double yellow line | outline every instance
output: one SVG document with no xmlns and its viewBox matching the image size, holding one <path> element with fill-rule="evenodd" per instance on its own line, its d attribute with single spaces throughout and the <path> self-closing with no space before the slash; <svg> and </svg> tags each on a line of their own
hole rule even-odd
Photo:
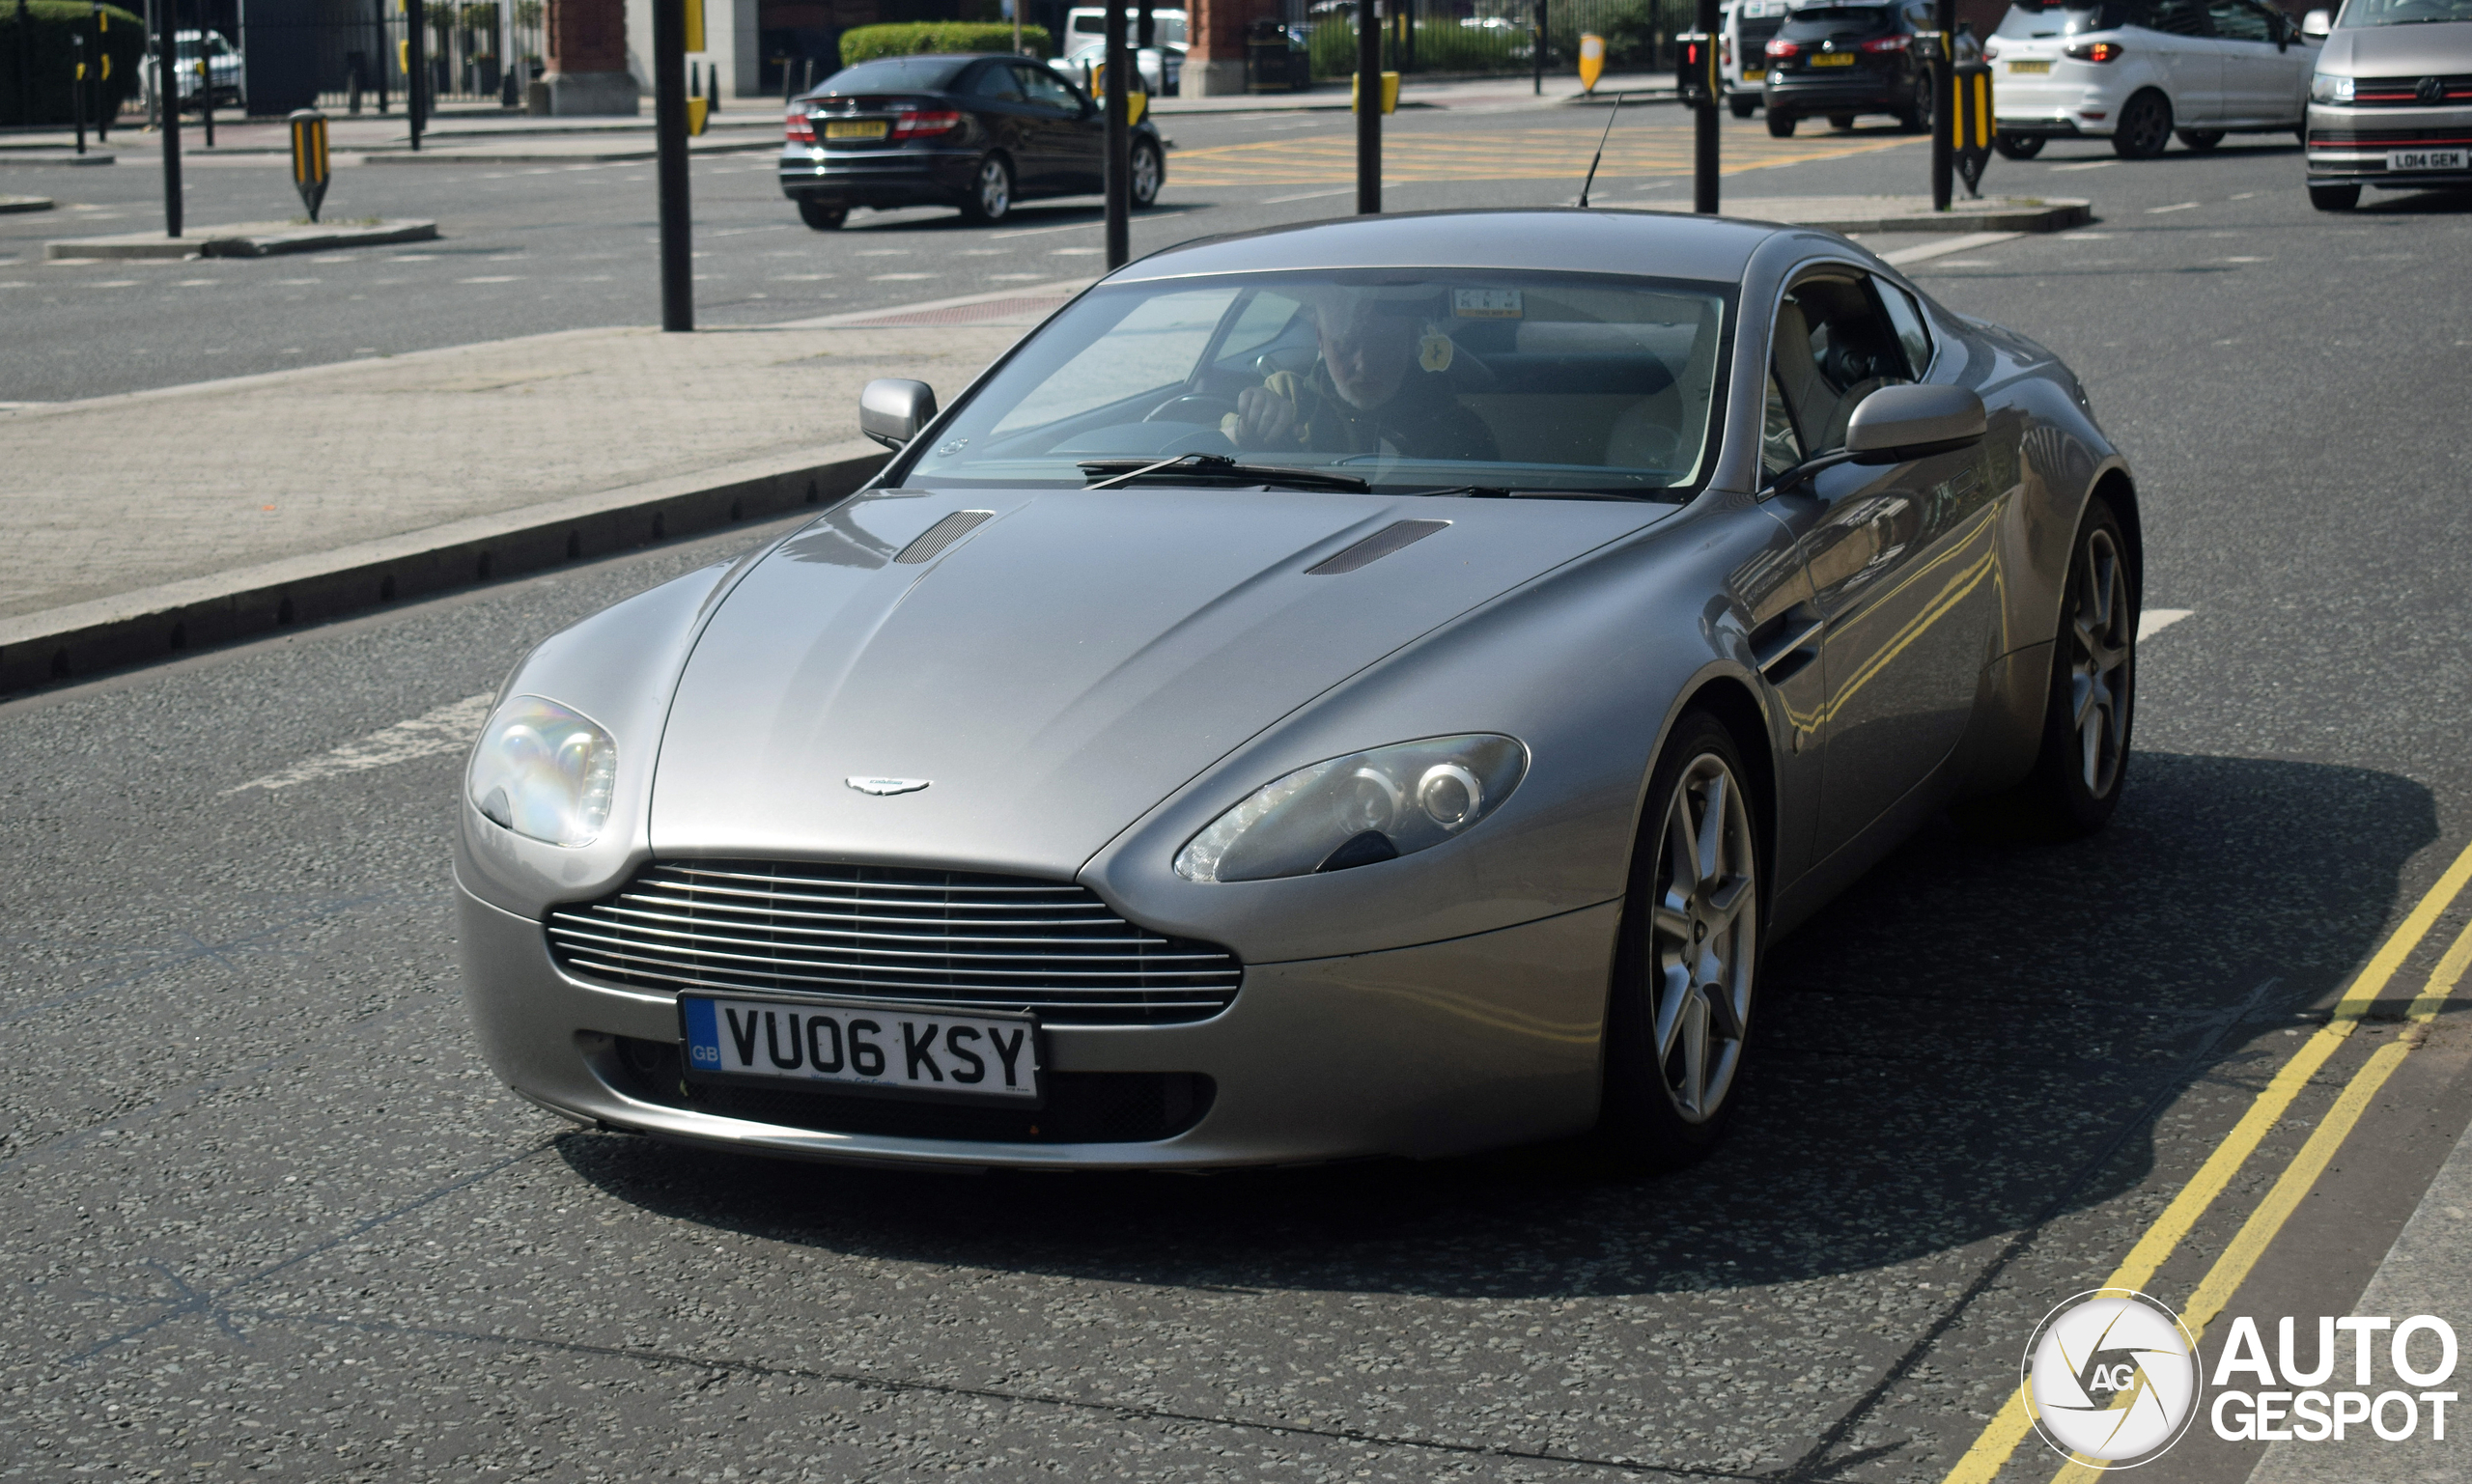
<svg viewBox="0 0 2472 1484">
<path fill-rule="evenodd" d="M 2472 848 L 2467 846 L 2370 961 L 2338 1002 L 2327 1024 L 2314 1035 L 2255 1098 L 2250 1107 L 2102 1286 L 2143 1291 L 2286 1114 L 2293 1101 L 2347 1040 L 2388 985 L 2472 878 Z M 2296 1156 L 2181 1307 L 2182 1319 L 2201 1340 L 2418 1039 L 2404 1035 L 2381 1047 L 2360 1067 Z M 2018 1388 L 1945 1478 L 1942 1484 L 1988 1484 L 2034 1428 L 2023 1387 Z M 2414 1023 L 2430 1022 L 2472 966 L 2472 926 L 2467 926 L 2443 955 L 2405 1017 Z M 2102 1471 L 2073 1457 L 2056 1475 L 2053 1484 L 2085 1484 Z"/>
</svg>

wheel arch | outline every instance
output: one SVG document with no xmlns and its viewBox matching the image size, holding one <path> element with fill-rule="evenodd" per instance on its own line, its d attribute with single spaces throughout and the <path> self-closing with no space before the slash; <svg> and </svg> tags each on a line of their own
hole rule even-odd
<svg viewBox="0 0 2472 1484">
<path fill-rule="evenodd" d="M 2126 545 L 2130 570 L 2132 599 L 2142 611 L 2144 601 L 2144 555 L 2142 526 L 2134 482 L 2125 467 L 2116 462 L 2099 471 L 2089 490 L 2088 503 L 2097 497 L 2105 499 L 2120 522 Z M 2082 509 L 2078 519 L 2082 523 L 2084 517 Z"/>
<path fill-rule="evenodd" d="M 1640 780 L 1633 847 L 1635 856 L 1647 831 L 1657 825 L 1647 817 L 1649 789 L 1678 722 L 1695 709 L 1709 713 L 1726 728 L 1740 751 L 1759 821 L 1756 831 L 1761 854 L 1759 881 L 1763 924 L 1777 893 L 1776 866 L 1779 856 L 1778 783 L 1774 741 L 1768 711 L 1747 681 L 1730 671 L 1720 670 L 1702 675 L 1683 689 L 1666 716 Z"/>
</svg>

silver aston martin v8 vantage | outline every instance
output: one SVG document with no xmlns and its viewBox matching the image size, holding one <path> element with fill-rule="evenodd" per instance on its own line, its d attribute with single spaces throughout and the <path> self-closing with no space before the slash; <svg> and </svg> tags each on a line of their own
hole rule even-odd
<svg viewBox="0 0 2472 1484">
<path fill-rule="evenodd" d="M 791 1156 L 962 1166 L 1190 1167 L 1452 1153 L 1587 1134 L 1613 1158 L 1650 1167 L 1690 1161 L 1717 1138 L 1739 1088 L 1763 947 L 1953 800 L 2060 835 L 2099 827 L 2119 798 L 2130 745 L 2140 559 L 2135 485 L 2070 372 L 2031 340 L 1943 309 L 1876 258 L 1833 234 L 1714 218 L 1543 209 L 1356 218 L 1189 243 L 1125 266 L 1065 306 L 941 411 L 921 382 L 870 384 L 861 426 L 899 450 L 876 482 L 759 552 L 640 594 L 545 642 L 508 679 L 467 767 L 455 868 L 469 997 L 488 1062 L 518 1092 L 567 1116 L 678 1141 Z"/>
</svg>

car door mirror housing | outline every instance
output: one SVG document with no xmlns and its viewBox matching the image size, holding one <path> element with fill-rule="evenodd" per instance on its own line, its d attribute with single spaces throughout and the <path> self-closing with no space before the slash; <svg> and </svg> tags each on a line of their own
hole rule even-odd
<svg viewBox="0 0 2472 1484">
<path fill-rule="evenodd" d="M 1845 436 L 1845 451 L 1860 463 L 1889 463 L 1972 446 L 1984 438 L 1988 421 L 1981 398 L 1969 388 L 1949 385 L 1906 384 L 1880 387 L 1865 398 L 1851 413 Z"/>
<path fill-rule="evenodd" d="M 2306 13 L 2300 24 L 2300 33 L 2306 40 L 2322 41 L 2330 34 L 2332 27 L 2332 15 L 2329 11 L 2321 9 Z"/>
<path fill-rule="evenodd" d="M 860 402 L 860 430 L 864 435 L 890 449 L 899 451 L 919 434 L 938 413 L 936 395 L 927 383 L 910 379 L 882 378 L 870 381 L 862 391 Z"/>
</svg>

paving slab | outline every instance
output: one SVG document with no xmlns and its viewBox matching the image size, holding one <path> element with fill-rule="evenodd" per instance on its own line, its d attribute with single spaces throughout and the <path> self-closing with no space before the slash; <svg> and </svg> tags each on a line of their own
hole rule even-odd
<svg viewBox="0 0 2472 1484">
<path fill-rule="evenodd" d="M 1075 280 L 788 324 L 672 334 L 632 327 L 580 330 L 0 411 L 0 693 L 194 648 L 829 502 L 869 478 L 886 455 L 857 438 L 857 392 L 877 376 L 916 377 L 952 393 L 1087 282 Z"/>
<path fill-rule="evenodd" d="M 435 239 L 438 235 L 434 220 L 383 219 L 353 223 L 258 222 L 197 229 L 176 238 L 161 233 L 138 233 L 52 241 L 45 244 L 45 261 L 114 259 L 183 259 L 190 257 L 254 257 Z"/>
<path fill-rule="evenodd" d="M 52 198 L 36 196 L 0 194 L 0 214 L 45 210 L 54 209 L 55 203 Z"/>
<path fill-rule="evenodd" d="M 2055 232 L 2093 221 L 2092 202 L 2074 198 L 1989 197 L 1954 200 L 1947 212 L 1936 211 L 1928 196 L 1730 197 L 1721 200 L 1722 214 L 1739 218 L 1818 228 L 1838 232 Z M 1688 212 L 1691 208 L 1681 203 L 1653 203 L 1639 209 Z"/>
</svg>

